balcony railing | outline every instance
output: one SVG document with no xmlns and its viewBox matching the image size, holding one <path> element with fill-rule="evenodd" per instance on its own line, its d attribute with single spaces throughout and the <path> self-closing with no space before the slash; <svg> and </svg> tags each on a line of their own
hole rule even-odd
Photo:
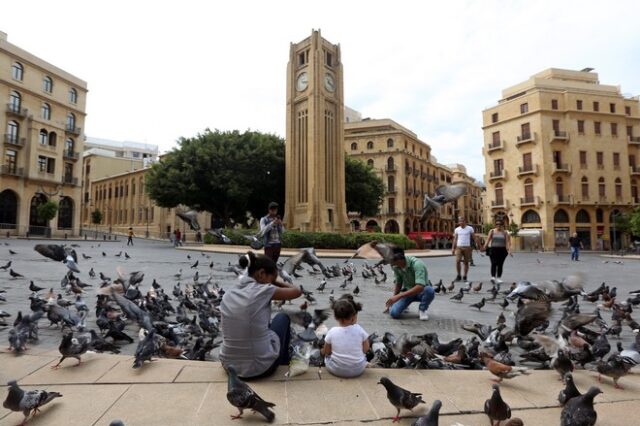
<svg viewBox="0 0 640 426">
<path fill-rule="evenodd" d="M 78 183 L 78 178 L 68 175 L 63 175 L 62 179 L 62 183 L 65 184 L 77 185 Z"/>
<path fill-rule="evenodd" d="M 598 200 L 601 203 L 607 203 L 607 199 L 606 195 L 599 195 Z"/>
<path fill-rule="evenodd" d="M 516 145 L 522 145 L 528 143 L 535 143 L 536 137 L 536 133 L 532 132 L 528 133 L 523 133 L 522 135 L 518 136 L 517 137 Z"/>
<path fill-rule="evenodd" d="M 63 154 L 64 158 L 77 160 L 79 157 L 79 153 L 72 150 L 66 150 L 66 148 L 63 152 Z"/>
<path fill-rule="evenodd" d="M 555 195 L 555 203 L 558 204 L 569 204 L 571 203 L 570 196 L 568 195 Z"/>
<path fill-rule="evenodd" d="M 390 216 L 394 216 L 399 214 L 399 212 L 397 210 L 393 209 L 387 209 L 385 213 L 386 215 Z"/>
<path fill-rule="evenodd" d="M 628 141 L 630 144 L 639 145 L 640 145 L 640 136 L 628 136 Z"/>
<path fill-rule="evenodd" d="M 410 167 L 405 167 L 405 171 L 407 174 L 411 174 L 412 172 L 412 168 Z"/>
<path fill-rule="evenodd" d="M 559 164 L 561 163 L 555 163 L 554 161 L 553 166 L 553 173 L 571 173 L 571 165 L 565 163 Z"/>
<path fill-rule="evenodd" d="M 523 206 L 535 206 L 539 204 L 539 199 L 538 195 L 533 197 L 521 197 L 520 200 L 520 205 Z"/>
<path fill-rule="evenodd" d="M 537 176 L 538 172 L 538 165 L 528 165 L 527 167 L 523 166 L 518 168 L 518 176 L 523 176 L 532 174 Z"/>
<path fill-rule="evenodd" d="M 24 170 L 23 168 L 19 168 L 14 165 L 1 165 L 0 168 L 0 173 L 4 175 L 20 176 L 20 177 L 24 176 Z"/>
<path fill-rule="evenodd" d="M 395 165 L 391 164 L 392 165 L 387 164 L 385 167 L 385 170 L 388 172 L 393 172 L 397 171 L 397 167 Z"/>
<path fill-rule="evenodd" d="M 488 145 L 487 150 L 487 152 L 492 152 L 498 150 L 504 149 L 504 145 L 502 140 L 498 140 L 500 141 L 494 141 Z"/>
<path fill-rule="evenodd" d="M 640 167 L 633 165 L 634 166 L 630 166 L 630 174 L 633 175 L 640 175 Z"/>
<path fill-rule="evenodd" d="M 632 203 L 635 204 L 640 204 L 640 197 L 631 197 Z"/>
<path fill-rule="evenodd" d="M 569 137 L 567 131 L 553 130 L 552 135 L 552 141 L 556 141 L 567 142 L 569 141 Z"/>
<path fill-rule="evenodd" d="M 81 131 L 81 128 L 72 126 L 70 125 L 66 125 L 65 130 L 68 133 L 76 135 L 80 135 Z"/>
<path fill-rule="evenodd" d="M 490 172 L 490 180 L 501 179 L 505 179 L 506 177 L 506 172 L 504 169 L 498 171 Z"/>
<path fill-rule="evenodd" d="M 4 137 L 4 143 L 6 144 L 18 146 L 24 146 L 26 142 L 26 138 L 21 138 L 15 135 L 11 134 L 5 134 Z"/>
<path fill-rule="evenodd" d="M 389 194 L 393 194 L 397 192 L 396 188 L 394 187 L 391 187 L 387 188 L 386 192 Z"/>
<path fill-rule="evenodd" d="M 499 200 L 491 201 L 491 208 L 505 208 L 509 205 L 508 204 L 507 200 L 503 199 L 501 200 Z"/>
<path fill-rule="evenodd" d="M 24 108 L 22 108 L 18 105 L 13 104 L 8 102 L 7 107 L 7 112 L 20 117 L 25 118 L 27 117 L 28 113 L 28 109 Z"/>
</svg>

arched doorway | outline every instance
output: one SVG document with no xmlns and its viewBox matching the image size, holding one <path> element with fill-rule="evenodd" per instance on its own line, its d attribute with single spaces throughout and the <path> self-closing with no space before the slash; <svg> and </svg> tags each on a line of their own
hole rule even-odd
<svg viewBox="0 0 640 426">
<path fill-rule="evenodd" d="M 395 234 L 399 233 L 400 227 L 399 229 L 399 224 L 394 220 L 390 220 L 386 222 L 384 232 L 387 233 L 391 233 Z"/>
<path fill-rule="evenodd" d="M 369 232 L 378 232 L 380 228 L 376 220 L 369 220 L 366 224 L 366 231 Z"/>
<path fill-rule="evenodd" d="M 62 197 L 59 203 L 58 218 L 58 229 L 73 229 L 73 215 L 74 205 L 73 201 L 70 197 Z"/>
<path fill-rule="evenodd" d="M 353 231 L 356 232 L 360 231 L 360 223 L 359 221 L 354 219 L 354 220 L 351 221 L 351 226 Z"/>
<path fill-rule="evenodd" d="M 581 240 L 583 244 L 585 249 L 591 249 L 591 221 L 589 213 L 584 209 L 580 209 L 576 214 L 576 232 Z"/>
<path fill-rule="evenodd" d="M 45 235 L 46 228 L 48 224 L 45 220 L 40 219 L 37 213 L 37 208 L 48 201 L 47 197 L 43 194 L 37 194 L 32 197 L 30 205 L 29 233 L 33 235 Z"/>
<path fill-rule="evenodd" d="M 563 209 L 558 209 L 554 215 L 554 223 L 555 247 L 567 247 L 570 234 L 570 221 L 568 213 Z"/>
<path fill-rule="evenodd" d="M 18 200 L 17 194 L 13 191 L 8 189 L 0 192 L 0 229 L 13 229 L 17 228 L 17 222 Z"/>
</svg>

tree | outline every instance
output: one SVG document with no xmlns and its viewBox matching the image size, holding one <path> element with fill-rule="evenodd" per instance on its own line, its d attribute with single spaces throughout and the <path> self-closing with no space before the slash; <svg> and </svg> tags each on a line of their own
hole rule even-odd
<svg viewBox="0 0 640 426">
<path fill-rule="evenodd" d="M 221 218 L 228 224 L 232 221 L 246 223 L 248 211 L 254 218 L 259 218 L 266 213 L 266 207 L 270 201 L 277 201 L 282 207 L 284 202 L 284 191 L 285 169 L 284 165 L 285 149 L 284 140 L 275 135 L 251 131 L 241 133 L 237 131 L 223 132 L 218 130 L 212 131 L 208 129 L 203 133 L 191 138 L 180 138 L 176 147 L 159 162 L 153 165 L 146 178 L 146 184 L 149 195 L 159 206 L 173 208 L 180 204 L 188 206 L 199 211 L 207 211 Z"/>
<path fill-rule="evenodd" d="M 97 239 L 98 228 L 98 224 L 100 224 L 103 218 L 103 214 L 100 210 L 96 208 L 91 214 L 91 222 L 96 226 L 96 230 L 95 237 Z"/>
<path fill-rule="evenodd" d="M 483 232 L 484 234 L 488 234 L 494 227 L 494 225 L 492 222 L 488 222 L 483 225 Z"/>
<path fill-rule="evenodd" d="M 347 156 L 345 158 L 345 170 L 346 198 L 347 210 L 351 212 L 357 212 L 362 216 L 374 216 L 378 214 L 383 200 L 384 190 L 384 184 L 381 178 L 375 174 L 372 167 L 362 162 Z"/>
<path fill-rule="evenodd" d="M 50 234 L 49 222 L 56 216 L 58 209 L 58 203 L 49 200 L 37 206 L 36 211 L 37 216 L 44 221 L 47 225 L 46 233 L 48 237 L 52 234 Z"/>
<path fill-rule="evenodd" d="M 517 223 L 513 222 L 511 222 L 508 227 L 508 231 L 512 238 L 513 237 L 517 237 L 518 233 L 520 229 Z"/>
</svg>

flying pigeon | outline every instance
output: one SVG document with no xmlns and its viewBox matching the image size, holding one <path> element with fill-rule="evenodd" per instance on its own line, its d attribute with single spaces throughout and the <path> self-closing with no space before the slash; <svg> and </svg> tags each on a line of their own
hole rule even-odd
<svg viewBox="0 0 640 426">
<path fill-rule="evenodd" d="M 200 226 L 197 219 L 197 211 L 193 210 L 190 210 L 185 212 L 180 211 L 176 211 L 176 215 L 182 220 L 189 225 L 190 229 L 196 231 L 200 230 Z"/>
<path fill-rule="evenodd" d="M 430 216 L 438 212 L 443 205 L 449 202 L 453 202 L 462 196 L 467 192 L 467 186 L 464 184 L 455 184 L 451 185 L 443 185 L 436 188 L 436 195 L 430 198 L 426 193 L 424 196 L 424 202 L 421 214 L 420 222 L 424 221 Z"/>
</svg>

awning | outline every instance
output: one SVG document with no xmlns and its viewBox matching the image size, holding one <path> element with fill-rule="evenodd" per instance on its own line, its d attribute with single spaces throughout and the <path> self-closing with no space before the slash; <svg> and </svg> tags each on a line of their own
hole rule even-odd
<svg viewBox="0 0 640 426">
<path fill-rule="evenodd" d="M 518 232 L 517 236 L 520 237 L 537 237 L 542 235 L 543 230 L 541 229 L 520 229 Z"/>
</svg>

